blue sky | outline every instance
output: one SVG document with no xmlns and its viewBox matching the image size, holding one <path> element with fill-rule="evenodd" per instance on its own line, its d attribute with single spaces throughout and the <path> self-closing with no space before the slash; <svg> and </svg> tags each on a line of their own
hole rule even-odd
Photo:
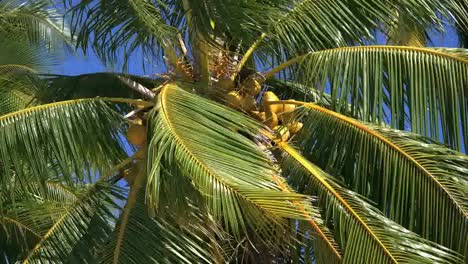
<svg viewBox="0 0 468 264">
<path fill-rule="evenodd" d="M 73 55 L 68 56 L 64 61 L 63 64 L 57 65 L 52 71 L 52 73 L 71 75 L 77 75 L 87 73 L 109 71 L 113 71 L 113 69 L 109 67 L 106 68 L 92 52 L 85 57 L 81 54 Z M 447 27 L 445 33 L 431 32 L 431 38 L 433 41 L 433 46 L 440 47 L 458 47 L 458 38 L 453 27 Z M 142 58 L 136 54 L 135 58 L 129 63 L 129 73 L 140 75 L 147 74 L 164 72 L 164 67 L 158 67 L 156 66 L 152 68 L 151 72 L 144 72 L 142 65 Z M 385 38 L 381 35 L 377 37 L 377 38 L 380 43 L 385 43 Z M 119 69 L 115 69 L 116 72 Z"/>
</svg>

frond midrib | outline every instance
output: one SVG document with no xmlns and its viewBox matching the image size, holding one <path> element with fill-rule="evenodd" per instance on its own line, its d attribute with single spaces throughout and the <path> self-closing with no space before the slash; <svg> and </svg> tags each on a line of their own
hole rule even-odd
<svg viewBox="0 0 468 264">
<path fill-rule="evenodd" d="M 27 255 L 27 256 L 22 263 L 25 264 L 29 263 L 29 260 L 49 237 L 53 234 L 56 229 L 60 227 L 60 225 L 64 222 L 71 212 L 74 212 L 73 207 L 85 201 L 87 199 L 85 199 L 81 200 L 79 200 L 71 206 L 69 206 L 73 208 L 71 210 L 68 208 L 65 209 L 66 212 L 59 218 L 45 234 L 41 239 Z"/>
<path fill-rule="evenodd" d="M 25 229 L 36 237 L 39 238 L 41 238 L 41 236 L 35 231 L 30 227 L 23 223 L 10 217 L 4 216 L 0 216 L 0 221 L 5 220 L 5 222 L 9 222 L 15 225 Z"/>
<path fill-rule="evenodd" d="M 116 245 L 114 250 L 113 259 L 113 263 L 118 264 L 121 252 L 121 247 L 123 243 L 127 225 L 128 225 L 130 214 L 136 203 L 137 195 L 139 191 L 142 186 L 143 181 L 146 175 L 140 171 L 137 175 L 132 185 L 130 193 L 129 193 L 125 207 L 123 210 L 119 227 L 119 231 L 117 236 Z"/>
<path fill-rule="evenodd" d="M 388 257 L 395 263 L 399 263 L 397 261 L 391 253 L 383 243 L 367 224 L 363 221 L 361 217 L 356 212 L 336 190 L 311 166 L 308 161 L 304 158 L 293 148 L 286 142 L 280 142 L 277 146 L 287 153 L 299 163 L 303 167 L 313 175 L 329 192 L 341 202 L 344 206 L 354 217 L 365 229 L 371 236 L 380 246 Z"/>
<path fill-rule="evenodd" d="M 353 51 L 354 50 L 370 50 L 374 49 L 379 50 L 386 50 L 407 51 L 411 51 L 429 54 L 454 60 L 459 61 L 463 63 L 468 64 L 468 60 L 464 59 L 460 57 L 456 56 L 433 49 L 422 47 L 405 46 L 381 45 L 370 45 L 368 46 L 358 46 L 340 47 L 331 49 L 327 49 L 308 53 L 301 56 L 326 52 L 335 52 L 349 50 Z"/>
<path fill-rule="evenodd" d="M 15 116 L 19 116 L 28 113 L 40 111 L 45 109 L 49 109 L 54 107 L 82 103 L 80 102 L 96 101 L 100 100 L 105 101 L 117 103 L 126 103 L 136 105 L 152 106 L 155 104 L 145 101 L 136 99 L 122 98 L 98 97 L 94 98 L 77 99 L 62 101 L 46 104 L 35 106 L 1 116 L 0 117 L 0 122 L 7 119 Z"/>
<path fill-rule="evenodd" d="M 261 206 L 240 194 L 239 191 L 228 184 L 220 177 L 217 176 L 216 173 L 202 162 L 194 155 L 191 152 L 186 146 L 185 142 L 176 132 L 170 121 L 171 119 L 169 115 L 169 111 L 167 111 L 168 108 L 166 104 L 167 90 L 171 88 L 169 83 L 162 90 L 160 95 L 161 97 L 161 110 L 163 114 L 171 134 L 174 136 L 175 140 L 181 144 L 181 145 L 186 151 L 196 162 L 203 170 L 214 178 L 226 187 L 234 192 L 236 196 L 240 197 L 248 202 L 253 204 L 258 207 L 263 209 Z"/>
<path fill-rule="evenodd" d="M 376 138 L 391 148 L 398 152 L 411 162 L 420 170 L 425 174 L 429 176 L 432 181 L 447 195 L 459 211 L 468 219 L 468 214 L 447 189 L 442 185 L 438 179 L 421 164 L 416 160 L 409 154 L 401 148 L 393 143 L 385 137 L 376 131 L 371 129 L 355 120 L 335 112 L 319 106 L 315 104 L 301 102 L 306 107 L 315 110 L 334 117 L 361 130 L 362 131 Z"/>
<path fill-rule="evenodd" d="M 334 246 L 332 241 L 330 241 L 322 230 L 319 226 L 306 211 L 304 205 L 302 205 L 298 202 L 297 201 L 293 201 L 293 203 L 297 206 L 299 210 L 303 212 L 304 216 L 307 220 L 306 220 L 326 243 L 332 250 L 335 255 L 341 261 L 342 257 L 341 254 L 338 249 Z M 281 178 L 275 175 L 274 174 L 273 178 L 276 182 L 283 192 L 289 193 L 293 193 L 289 187 L 288 189 L 288 187 Z"/>
</svg>

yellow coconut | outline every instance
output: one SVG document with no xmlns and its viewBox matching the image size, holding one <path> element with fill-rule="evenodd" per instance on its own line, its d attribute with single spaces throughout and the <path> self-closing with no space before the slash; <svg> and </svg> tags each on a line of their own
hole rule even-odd
<svg viewBox="0 0 468 264">
<path fill-rule="evenodd" d="M 251 78 L 249 78 L 243 82 L 243 88 L 245 92 L 253 96 L 257 96 L 260 93 L 262 85 L 255 79 Z"/>
<path fill-rule="evenodd" d="M 264 112 L 265 114 L 266 120 L 264 122 L 268 127 L 273 128 L 277 126 L 278 124 L 278 117 L 275 113 L 271 112 Z"/>
<path fill-rule="evenodd" d="M 276 113 L 281 115 L 279 115 L 283 123 L 286 123 L 290 122 L 293 116 L 293 113 L 296 107 L 296 105 L 294 104 L 281 104 L 283 105 L 278 105 L 279 110 L 280 111 Z M 290 99 L 286 101 L 290 101 L 294 102 L 296 100 Z"/>
<path fill-rule="evenodd" d="M 128 141 L 132 144 L 138 146 L 140 146 L 144 144 L 146 140 L 146 130 L 145 126 L 136 124 L 131 124 L 129 128 L 128 127 L 127 135 Z"/>
<path fill-rule="evenodd" d="M 295 110 L 296 106 L 295 104 L 284 104 L 279 106 L 282 106 L 280 107 L 282 112 L 291 112 Z M 296 100 L 292 99 L 287 100 L 285 101 L 289 101 L 293 102 Z"/>
<path fill-rule="evenodd" d="M 266 120 L 266 114 L 265 112 L 251 111 L 251 113 L 252 117 L 253 117 L 258 120 L 258 121 L 263 122 Z"/>
<path fill-rule="evenodd" d="M 290 135 L 290 133 L 287 127 L 285 126 L 277 126 L 273 128 L 278 134 L 278 138 L 281 142 L 285 142 L 289 139 Z"/>
<path fill-rule="evenodd" d="M 236 109 L 238 109 L 241 107 L 242 101 L 242 97 L 239 93 L 235 91 L 230 91 L 226 96 L 226 101 L 227 105 Z"/>
<path fill-rule="evenodd" d="M 254 116 L 255 118 L 266 125 L 271 128 L 276 127 L 278 124 L 278 118 L 276 114 L 267 112 L 260 112 L 258 115 Z"/>
<path fill-rule="evenodd" d="M 294 122 L 289 124 L 286 126 L 290 129 L 289 130 L 292 134 L 296 134 L 297 133 L 302 129 L 303 125 L 303 123 L 299 122 Z"/>
<path fill-rule="evenodd" d="M 222 90 L 225 91 L 229 91 L 234 89 L 235 85 L 234 81 L 228 78 L 229 79 L 221 79 L 214 85 L 216 86 Z"/>
<path fill-rule="evenodd" d="M 265 111 L 266 112 L 278 113 L 280 109 L 280 106 L 276 105 L 269 105 L 268 102 L 278 101 L 279 99 L 273 92 L 269 91 L 267 91 L 263 96 L 262 100 L 262 104 L 263 108 Z"/>
<path fill-rule="evenodd" d="M 241 103 L 242 109 L 246 111 L 251 111 L 256 110 L 256 102 L 255 98 L 251 95 L 247 95 L 243 97 Z"/>
<path fill-rule="evenodd" d="M 250 111 L 250 115 L 253 117 L 255 117 L 259 115 L 261 113 L 259 111 L 253 110 L 255 111 Z"/>
</svg>

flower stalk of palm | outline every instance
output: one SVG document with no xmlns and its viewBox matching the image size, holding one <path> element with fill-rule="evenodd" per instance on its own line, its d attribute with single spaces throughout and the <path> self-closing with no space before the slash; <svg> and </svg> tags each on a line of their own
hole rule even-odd
<svg viewBox="0 0 468 264">
<path fill-rule="evenodd" d="M 442 23 L 437 13 L 464 22 L 464 13 L 457 1 L 301 1 L 168 1 L 117 0 L 83 2 L 70 8 L 72 27 L 78 45 L 86 50 L 91 45 L 104 62 L 114 62 L 117 53 L 124 51 L 124 66 L 135 50 L 152 57 L 158 54 L 169 72 L 152 78 L 125 74 L 99 73 L 76 76 L 41 75 L 33 81 L 38 85 L 31 104 L 5 109 L 0 119 L 1 194 L 0 198 L 1 252 L 9 261 L 32 263 L 82 261 L 112 263 L 220 263 L 224 262 L 283 263 L 464 263 L 468 248 L 467 157 L 463 152 L 468 145 L 468 63 L 465 50 L 404 46 L 350 46 L 371 38 L 374 30 L 383 27 L 395 42 L 405 46 L 412 28 L 418 34 Z M 406 23 L 405 34 L 396 34 L 398 27 Z M 11 101 L 11 95 L 5 94 L 0 102 Z"/>
</svg>

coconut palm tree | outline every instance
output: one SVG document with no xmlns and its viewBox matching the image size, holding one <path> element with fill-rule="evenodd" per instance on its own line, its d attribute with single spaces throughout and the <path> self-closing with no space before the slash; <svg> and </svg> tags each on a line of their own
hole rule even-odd
<svg viewBox="0 0 468 264">
<path fill-rule="evenodd" d="M 167 69 L 167 73 L 142 76 L 114 73 L 98 73 L 75 76 L 37 74 L 33 80 L 37 88 L 30 103 L 4 112 L 0 119 L 0 220 L 1 252 L 6 262 L 43 263 L 341 263 L 464 263 L 468 252 L 468 158 L 465 154 L 468 148 L 468 52 L 463 49 L 425 47 L 427 31 L 452 23 L 465 31 L 467 18 L 466 1 L 444 0 L 325 0 L 190 0 L 110 0 L 106 1 L 64 1 L 76 45 L 87 53 L 91 48 L 106 64 L 119 65 L 127 71 L 130 59 L 141 57 L 145 66 L 158 65 Z M 384 34 L 393 46 L 376 45 L 376 34 Z M 1 95 L 0 104 L 12 99 L 10 95 Z"/>
</svg>

